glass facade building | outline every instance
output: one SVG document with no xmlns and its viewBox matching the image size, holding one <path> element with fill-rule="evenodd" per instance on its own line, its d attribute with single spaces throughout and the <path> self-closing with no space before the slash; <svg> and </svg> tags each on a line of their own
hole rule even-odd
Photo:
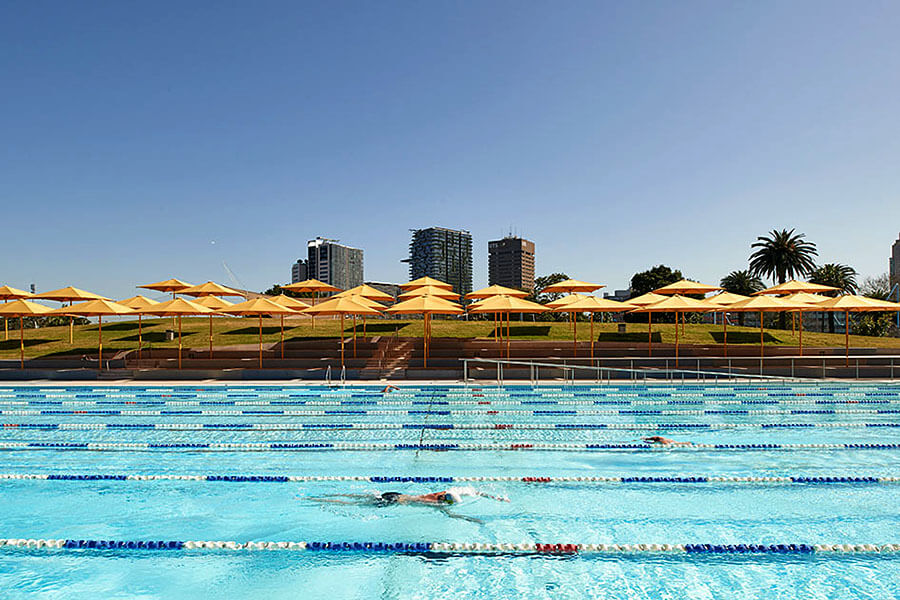
<svg viewBox="0 0 900 600">
<path fill-rule="evenodd" d="M 470 232 L 462 230 L 455 230 L 437 227 L 412 230 L 412 237 L 409 247 L 409 258 L 404 261 L 409 263 L 409 275 L 411 280 L 427 276 L 443 281 L 453 286 L 453 291 L 459 294 L 466 294 L 472 291 L 472 237 Z"/>
</svg>

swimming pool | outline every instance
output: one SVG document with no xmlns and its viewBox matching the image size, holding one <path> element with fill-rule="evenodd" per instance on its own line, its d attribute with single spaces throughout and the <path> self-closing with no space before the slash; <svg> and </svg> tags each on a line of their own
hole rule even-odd
<svg viewBox="0 0 900 600">
<path fill-rule="evenodd" d="M 900 596 L 900 556 L 890 545 L 900 542 L 897 512 L 900 386 L 885 384 L 743 385 L 411 386 L 383 395 L 380 386 L 198 385 L 172 386 L 0 386 L 0 449 L 5 449 L 0 488 L 0 538 L 33 541 L 0 546 L 0 589 L 4 598 L 93 594 L 103 597 L 288 597 L 319 593 L 333 598 L 520 597 L 594 596 L 615 598 L 892 597 Z M 512 501 L 466 500 L 451 511 L 478 521 L 455 519 L 429 507 L 322 504 L 311 497 L 393 491 L 419 494 L 467 484 Z M 639 437 L 656 434 L 695 443 L 690 448 L 648 448 Z"/>
</svg>

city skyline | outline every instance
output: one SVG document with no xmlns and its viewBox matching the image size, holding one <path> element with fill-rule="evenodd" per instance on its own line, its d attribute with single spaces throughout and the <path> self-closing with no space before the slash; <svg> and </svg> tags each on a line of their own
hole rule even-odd
<svg viewBox="0 0 900 600">
<path fill-rule="evenodd" d="M 13 252 L 1 262 L 5 284 L 45 290 L 71 284 L 115 297 L 131 296 L 139 283 L 176 276 L 194 282 L 211 279 L 259 291 L 285 279 L 285 264 L 297 258 L 297 227 L 366 248 L 367 279 L 401 282 L 408 228 L 432 223 L 472 231 L 475 288 L 487 283 L 487 241 L 514 229 L 540 246 L 539 275 L 560 271 L 613 288 L 626 287 L 631 274 L 664 263 L 697 280 L 714 282 L 732 270 L 746 268 L 750 243 L 773 228 L 796 228 L 819 246 L 819 262 L 849 263 L 864 277 L 885 273 L 900 221 L 900 125 L 893 100 L 900 91 L 900 42 L 892 26 L 900 15 L 898 4 L 855 6 L 832 2 L 729 6 L 710 3 L 693 12 L 659 2 L 640 6 L 575 1 L 562 8 L 534 4 L 406 5 L 301 6 L 274 1 L 268 11 L 201 3 L 179 6 L 58 5 L 49 10 L 23 3 L 0 8 L 0 76 L 10 83 L 0 121 L 5 141 L 0 162 L 0 195 L 7 224 L 3 240 Z"/>
</svg>

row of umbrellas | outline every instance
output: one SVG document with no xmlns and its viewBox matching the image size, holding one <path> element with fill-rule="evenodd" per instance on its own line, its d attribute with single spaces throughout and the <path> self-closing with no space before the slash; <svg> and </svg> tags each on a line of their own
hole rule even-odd
<svg viewBox="0 0 900 600">
<path fill-rule="evenodd" d="M 279 316 L 281 320 L 281 352 L 284 357 L 284 317 L 301 315 L 316 316 L 340 316 L 342 333 L 345 316 L 354 319 L 353 350 L 356 355 L 356 317 L 362 317 L 365 332 L 365 317 L 382 314 L 422 314 L 424 321 L 424 363 L 426 367 L 431 340 L 431 317 L 437 314 L 463 314 L 466 310 L 457 302 L 460 296 L 452 291 L 451 285 L 429 277 L 422 277 L 400 286 L 403 291 L 393 306 L 387 307 L 379 303 L 395 300 L 392 296 L 365 284 L 345 291 L 314 279 L 283 286 L 286 291 L 312 293 L 312 304 L 284 295 L 254 298 L 235 304 L 221 298 L 240 297 L 246 293 L 210 281 L 195 286 L 174 278 L 137 287 L 172 294 L 173 299 L 161 303 L 139 295 L 118 302 L 71 286 L 35 295 L 7 286 L 0 287 L 0 317 L 22 317 L 53 314 L 70 316 L 70 343 L 73 316 L 98 317 L 98 349 L 102 364 L 102 317 L 107 316 L 138 315 L 138 353 L 140 359 L 142 348 L 141 316 L 145 315 L 174 317 L 178 330 L 178 365 L 180 369 L 182 352 L 181 318 L 185 316 L 209 316 L 209 352 L 212 357 L 212 317 L 226 315 L 259 317 L 259 363 L 262 368 L 262 316 Z M 590 313 L 591 358 L 594 354 L 593 313 L 625 312 L 648 313 L 648 351 L 652 356 L 652 313 L 675 313 L 676 361 L 679 347 L 679 317 L 683 334 L 685 312 L 760 312 L 761 356 L 764 344 L 763 313 L 817 311 L 854 312 L 899 311 L 899 304 L 851 295 L 829 297 L 818 294 L 838 291 L 828 286 L 793 280 L 762 291 L 750 297 L 724 292 L 699 300 L 690 296 L 702 295 L 722 289 L 685 279 L 623 302 L 619 302 L 588 295 L 603 285 L 569 279 L 544 288 L 544 292 L 569 294 L 545 305 L 524 300 L 527 292 L 495 285 L 467 294 L 465 298 L 476 301 L 467 307 L 470 314 L 494 314 L 495 325 L 494 337 L 502 343 L 505 322 L 507 357 L 510 345 L 510 315 L 553 311 L 570 313 L 573 336 L 573 351 L 577 355 L 577 313 Z M 71 304 L 55 310 L 31 301 L 35 299 L 54 300 Z M 20 326 L 20 359 L 24 367 L 24 337 Z M 723 319 L 723 343 L 727 355 L 727 319 Z M 332 297 L 318 304 L 318 293 L 335 293 Z M 341 360 L 344 364 L 344 337 L 341 333 Z M 845 345 L 849 357 L 849 330 L 847 326 Z M 193 300 L 177 298 L 176 294 L 191 296 Z M 802 318 L 799 349 L 802 355 Z"/>
</svg>

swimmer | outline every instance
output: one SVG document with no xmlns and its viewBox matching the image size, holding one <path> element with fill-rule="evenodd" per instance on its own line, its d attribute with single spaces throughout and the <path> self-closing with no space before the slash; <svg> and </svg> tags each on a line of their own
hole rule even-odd
<svg viewBox="0 0 900 600">
<path fill-rule="evenodd" d="M 667 438 L 660 436 L 650 436 L 648 437 L 641 438 L 644 442 L 652 444 L 657 444 L 667 446 L 691 446 L 692 442 L 677 441 Z"/>
<path fill-rule="evenodd" d="M 460 503 L 465 496 L 489 498 L 500 502 L 511 502 L 508 498 L 489 494 L 470 487 L 456 487 L 423 495 L 410 495 L 392 491 L 380 493 L 364 494 L 336 494 L 320 497 L 312 497 L 307 499 L 317 502 L 376 507 L 380 508 L 395 505 L 415 505 L 432 507 L 441 510 L 446 516 L 478 523 L 483 523 L 478 519 L 452 513 L 448 510 L 449 506 Z"/>
<path fill-rule="evenodd" d="M 387 385 L 382 391 L 383 394 L 387 394 L 392 392 L 393 391 L 399 391 L 400 388 L 394 385 Z"/>
</svg>

